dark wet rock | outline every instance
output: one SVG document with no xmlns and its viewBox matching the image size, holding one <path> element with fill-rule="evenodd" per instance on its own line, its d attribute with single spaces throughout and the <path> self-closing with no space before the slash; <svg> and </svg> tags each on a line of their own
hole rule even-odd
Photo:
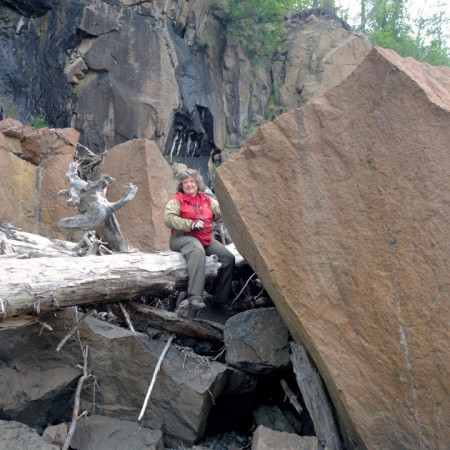
<svg viewBox="0 0 450 450">
<path fill-rule="evenodd" d="M 154 450 L 162 450 L 165 448 L 160 430 L 153 430 L 140 425 L 135 421 L 128 421 L 95 415 L 79 419 L 70 447 L 79 450 L 141 450 L 145 449 Z"/>
<path fill-rule="evenodd" d="M 230 318 L 225 324 L 224 339 L 227 351 L 226 360 L 229 365 L 257 374 L 268 373 L 274 370 L 286 367 L 289 363 L 289 333 L 276 308 L 264 308 L 242 312 Z"/>
<path fill-rule="evenodd" d="M 39 17 L 45 14 L 55 6 L 58 2 L 58 0 L 6 0 L 3 2 L 16 10 L 20 13 L 27 17 L 35 16 Z"/>
<path fill-rule="evenodd" d="M 82 346 L 89 346 L 88 368 L 98 383 L 88 382 L 82 392 L 80 411 L 95 409 L 97 414 L 124 420 L 137 420 L 139 415 L 158 360 L 165 345 L 164 341 L 151 339 L 140 333 L 134 334 L 126 329 L 89 317 L 81 326 L 80 333 Z M 175 441 L 190 444 L 202 437 L 207 425 L 208 415 L 214 401 L 225 389 L 229 371 L 224 364 L 206 359 L 191 353 L 186 354 L 172 345 L 165 357 L 144 416 L 144 420 L 162 419 L 166 442 Z M 2 339 L 0 343 L 0 362 L 3 371 L 20 373 L 29 371 L 31 366 L 36 377 L 59 371 L 63 368 L 80 364 L 82 360 L 78 341 L 69 340 L 60 351 L 56 352 L 57 345 L 65 336 L 74 319 L 69 310 L 55 317 L 49 316 L 43 318 L 55 331 L 44 331 L 39 336 L 39 325 L 31 325 L 24 328 L 2 331 Z M 63 408 L 72 408 L 73 402 L 70 397 L 63 401 L 54 396 L 53 402 Z M 15 395 L 22 390 L 17 376 L 7 387 Z M 51 400 L 49 396 L 48 403 L 40 402 L 41 407 L 40 416 L 48 418 Z M 0 410 L 1 418 L 14 413 L 3 406 Z M 65 395 L 71 397 L 74 391 L 66 386 Z M 80 370 L 71 369 L 75 374 L 82 374 Z"/>
<path fill-rule="evenodd" d="M 255 423 L 258 425 L 263 425 L 271 429 L 281 431 L 288 433 L 295 433 L 294 429 L 290 423 L 281 410 L 281 409 L 276 406 L 271 406 L 261 405 L 253 411 L 253 415 L 255 419 Z"/>
<path fill-rule="evenodd" d="M 24 369 L 14 366 L 0 368 L 0 383 L 1 399 L 0 418 L 4 420 L 14 420 L 32 426 L 44 427 L 47 423 L 51 423 L 65 412 L 73 401 L 73 393 L 76 386 L 80 371 L 62 363 L 61 367 L 45 370 L 44 367 L 33 369 L 32 365 Z"/>
</svg>

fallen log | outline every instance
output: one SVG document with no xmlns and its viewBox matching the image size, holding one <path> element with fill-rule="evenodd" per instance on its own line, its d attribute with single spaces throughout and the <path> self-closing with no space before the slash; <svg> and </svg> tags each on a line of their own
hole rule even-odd
<svg viewBox="0 0 450 450">
<path fill-rule="evenodd" d="M 27 312 L 37 312 L 70 306 L 119 301 L 132 299 L 141 295 L 160 295 L 185 288 L 188 278 L 185 261 L 179 252 L 166 251 L 168 252 L 149 253 L 137 252 L 98 256 L 18 259 L 14 258 L 0 259 L 0 318 Z M 220 267 L 216 257 L 207 257 L 206 274 L 208 280 L 214 279 Z M 237 267 L 245 262 L 232 243 L 226 247 L 235 255 Z"/>
<path fill-rule="evenodd" d="M 144 316 L 147 325 L 174 333 L 195 338 L 204 340 L 215 343 L 219 343 L 223 342 L 223 332 L 224 326 L 220 324 L 198 319 L 189 319 L 178 316 L 172 312 L 161 309 L 154 308 L 144 304 L 131 301 L 126 303 L 136 311 Z"/>
</svg>

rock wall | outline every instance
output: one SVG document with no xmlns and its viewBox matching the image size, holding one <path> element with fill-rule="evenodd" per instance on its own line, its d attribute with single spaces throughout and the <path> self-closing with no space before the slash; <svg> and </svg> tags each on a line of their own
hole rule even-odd
<svg viewBox="0 0 450 450">
<path fill-rule="evenodd" d="M 25 231 L 53 238 L 61 238 L 65 236 L 58 227 L 59 220 L 66 216 L 69 211 L 62 198 L 58 196 L 59 190 L 69 188 L 65 175 L 74 157 L 80 133 L 72 129 L 51 129 L 46 128 L 38 130 L 23 125 L 19 122 L 11 119 L 7 119 L 0 122 L 0 193 L 2 200 L 0 204 L 0 219 L 20 227 Z"/>
<path fill-rule="evenodd" d="M 261 125 L 289 108 L 302 105 L 323 83 L 323 89 L 336 84 L 352 70 L 370 49 L 368 41 L 360 35 L 352 35 L 347 25 L 331 14 L 324 14 L 320 10 L 286 19 L 287 38 L 282 44 L 272 66 L 253 68 L 237 41 L 223 39 L 223 20 L 217 10 L 210 10 L 210 2 L 206 0 L 177 0 L 148 2 L 88 0 L 63 0 L 59 2 L 4 2 L 0 4 L 0 44 L 2 48 L 2 64 L 0 68 L 0 101 L 5 115 L 28 123 L 32 116 L 46 116 L 51 124 L 60 127 L 71 126 L 80 132 L 80 143 L 99 154 L 116 145 L 132 139 L 154 139 L 167 159 L 200 169 L 208 182 L 212 161 L 229 158 L 228 151 L 236 148 Z M 335 55 L 345 55 L 340 61 Z"/>
<path fill-rule="evenodd" d="M 301 105 L 313 95 L 339 83 L 370 50 L 370 43 L 361 35 L 351 33 L 346 25 L 335 16 L 316 9 L 286 19 L 287 36 L 271 66 L 253 68 L 237 41 L 224 39 L 222 19 L 217 11 L 208 14 L 209 4 L 206 0 L 143 2 L 90 0 L 86 2 L 64 0 L 60 2 L 8 2 L 0 4 L 0 45 L 2 49 L 2 63 L 0 67 L 0 107 L 4 116 L 20 118 L 26 124 L 34 116 L 46 117 L 50 123 L 63 127 L 71 126 L 79 132 L 79 142 L 99 154 L 119 144 L 140 139 L 153 140 L 166 160 L 199 169 L 208 183 L 216 165 L 232 156 L 243 140 L 255 132 L 258 127 L 290 108 Z M 3 163 L 13 177 L 28 194 L 12 189 L 11 179 L 5 176 L 1 183 L 8 190 L 8 207 L 11 211 L 0 217 L 29 232 L 41 233 L 48 237 L 63 237 L 55 224 L 71 212 L 60 212 L 53 185 L 44 179 L 38 200 L 35 194 L 35 169 L 13 158 L 15 162 Z M 166 246 L 167 239 L 158 213 L 147 213 L 142 230 L 149 240 L 130 231 L 128 244 L 142 249 L 153 250 Z M 69 161 L 62 163 L 46 159 L 46 166 L 55 165 L 48 173 L 54 174 L 56 187 L 62 190 Z M 129 176 L 135 180 L 142 169 L 135 166 L 135 153 L 121 151 L 122 164 L 135 172 Z M 142 203 L 161 205 L 148 190 L 141 190 L 138 196 L 147 195 Z M 40 155 L 39 140 L 29 145 L 29 154 Z M 169 171 L 166 167 L 156 178 Z"/>
<path fill-rule="evenodd" d="M 77 28 L 81 15 L 82 0 L 64 0 L 60 2 L 45 0 L 33 2 L 24 0 L 0 2 L 0 43 L 1 53 L 0 76 L 0 102 L 3 107 L 3 118 L 10 117 L 27 124 L 33 116 L 47 117 L 52 126 L 63 128 L 70 126 L 70 111 L 67 106 L 71 96 L 71 87 L 63 75 L 68 56 L 67 49 L 74 48 L 80 37 Z"/>
<path fill-rule="evenodd" d="M 245 143 L 237 157 L 218 168 L 216 193 L 223 211 L 227 227 L 239 251 L 255 270 L 275 303 L 296 342 L 304 344 L 320 371 L 336 407 L 349 447 L 378 449 L 445 448 L 450 447 L 449 419 L 449 385 L 445 375 L 449 372 L 449 330 L 448 326 L 450 285 L 448 281 L 450 245 L 450 161 L 448 151 L 450 139 L 450 68 L 432 67 L 409 58 L 403 59 L 392 51 L 375 48 L 360 66 L 337 87 L 263 126 Z"/>
</svg>

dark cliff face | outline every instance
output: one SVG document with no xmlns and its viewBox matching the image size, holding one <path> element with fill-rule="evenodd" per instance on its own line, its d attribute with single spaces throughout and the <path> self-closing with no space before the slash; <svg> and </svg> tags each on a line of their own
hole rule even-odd
<svg viewBox="0 0 450 450">
<path fill-rule="evenodd" d="M 154 139 L 169 162 L 182 162 L 201 171 L 208 182 L 213 162 L 223 159 L 256 131 L 258 127 L 283 112 L 308 100 L 326 77 L 330 54 L 351 34 L 336 18 L 311 15 L 286 21 L 287 37 L 271 65 L 253 68 L 241 49 L 239 42 L 224 39 L 221 18 L 208 13 L 209 4 L 204 0 L 135 3 L 97 0 L 25 1 L 15 2 L 0 0 L 0 103 L 5 117 L 13 117 L 27 124 L 33 116 L 45 117 L 51 126 L 72 127 L 80 132 L 80 142 L 96 153 L 102 153 L 117 144 L 137 138 Z M 343 67 L 349 67 L 349 59 L 363 59 L 364 51 L 341 62 Z M 335 70 L 342 80 L 344 71 Z"/>
<path fill-rule="evenodd" d="M 31 16 L 39 17 L 45 14 L 55 6 L 58 2 L 58 0 L 5 0 L 1 2 L 6 4 L 17 11 L 21 14 L 27 17 L 33 17 Z"/>
<path fill-rule="evenodd" d="M 66 104 L 72 88 L 63 74 L 68 51 L 76 45 L 80 38 L 76 31 L 80 18 L 81 0 L 64 0 L 60 2 L 52 1 L 22 1 L 16 2 L 0 1 L 0 100 L 3 105 L 4 115 L 11 116 L 26 123 L 34 116 L 45 116 L 51 124 L 60 127 L 67 126 L 70 116 Z"/>
<path fill-rule="evenodd" d="M 206 54 L 202 52 L 196 52 L 174 31 L 172 27 L 168 27 L 169 35 L 174 45 L 178 61 L 178 65 L 175 70 L 175 74 L 179 89 L 181 105 L 173 114 L 173 120 L 167 131 L 168 138 L 162 152 L 168 160 L 183 163 L 190 167 L 197 169 L 206 176 L 208 183 L 208 163 L 215 154 L 219 153 L 214 140 L 214 119 L 210 102 L 210 97 L 212 90 Z"/>
</svg>

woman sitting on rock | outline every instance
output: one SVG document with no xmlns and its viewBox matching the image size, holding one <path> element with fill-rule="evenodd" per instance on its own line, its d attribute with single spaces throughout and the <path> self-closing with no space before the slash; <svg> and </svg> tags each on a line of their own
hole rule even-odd
<svg viewBox="0 0 450 450">
<path fill-rule="evenodd" d="M 213 238 L 212 222 L 220 219 L 221 213 L 217 201 L 202 192 L 205 188 L 201 175 L 195 170 L 189 169 L 179 174 L 178 192 L 170 199 L 166 206 L 164 214 L 164 220 L 167 227 L 171 228 L 170 250 L 181 252 L 186 260 L 189 279 L 188 286 L 188 299 L 184 300 L 177 308 L 177 312 L 181 315 L 189 316 L 191 310 L 200 310 L 206 308 L 203 298 L 205 279 L 205 265 L 206 257 L 215 254 L 222 266 L 216 279 L 214 304 L 224 313 L 231 314 L 232 310 L 228 304 L 235 263 L 234 255 L 222 244 Z"/>
</svg>

